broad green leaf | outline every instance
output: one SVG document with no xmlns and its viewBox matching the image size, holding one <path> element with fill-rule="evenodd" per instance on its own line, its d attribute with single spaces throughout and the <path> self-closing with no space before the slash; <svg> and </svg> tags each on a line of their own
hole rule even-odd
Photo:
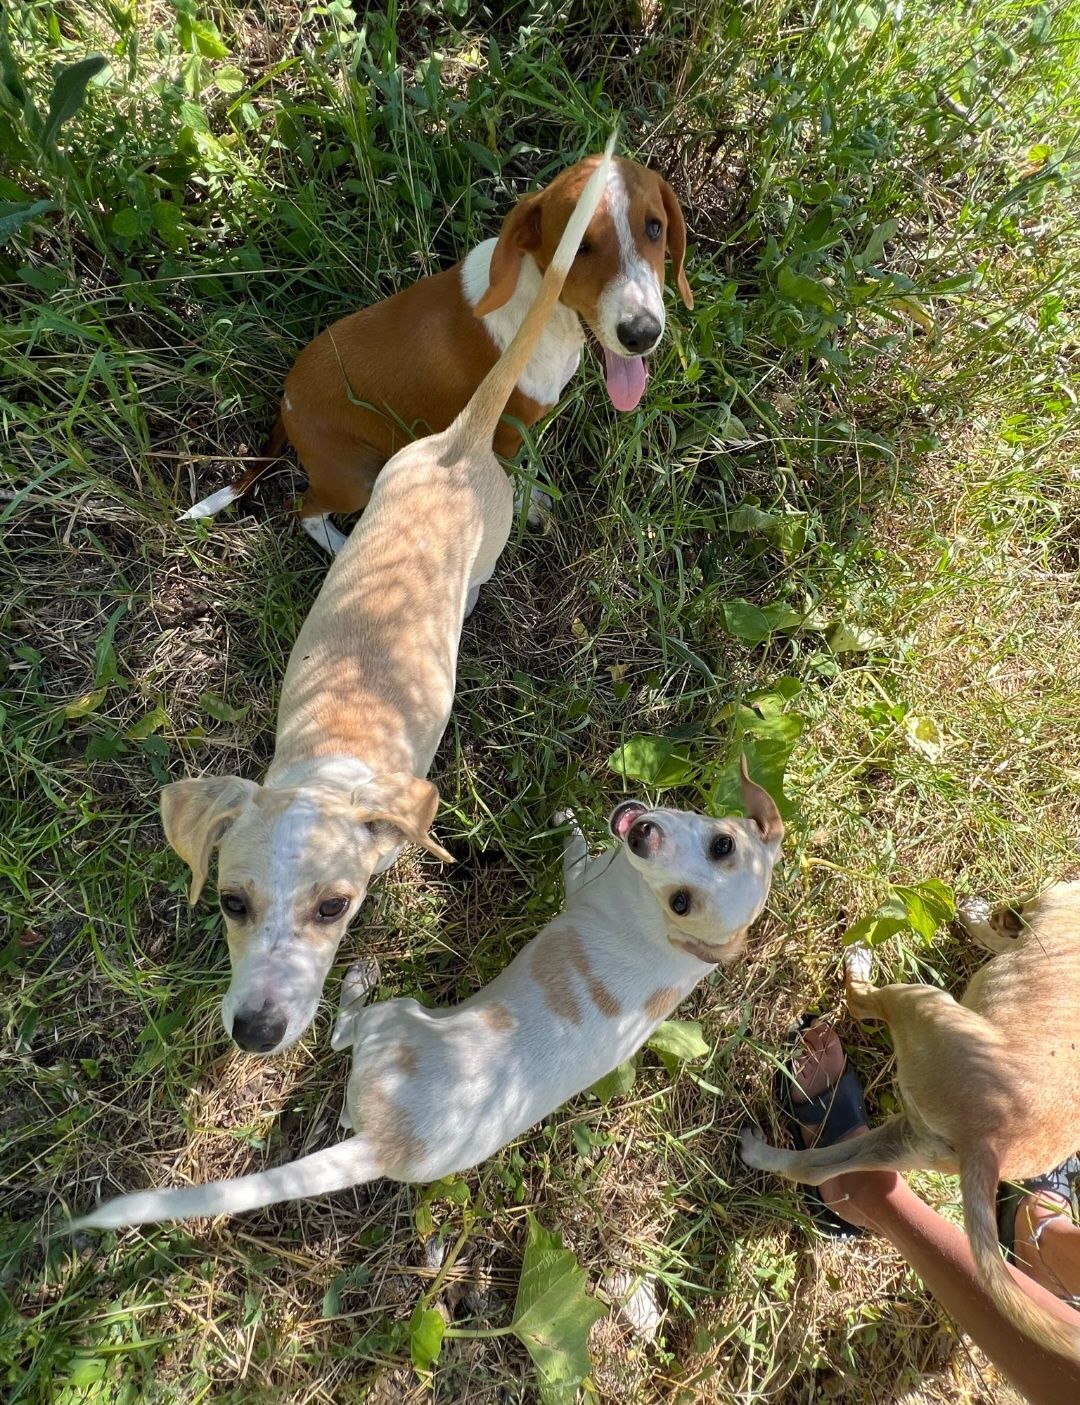
<svg viewBox="0 0 1080 1405">
<path fill-rule="evenodd" d="M 793 810 L 784 793 L 783 779 L 789 757 L 803 728 L 803 719 L 793 714 L 785 714 L 783 718 L 757 718 L 751 713 L 752 725 L 744 724 L 739 731 L 741 742 L 739 750 L 745 755 L 752 779 L 771 795 L 784 819 L 789 818 Z M 715 774 L 709 807 L 712 814 L 742 813 L 744 808 L 738 750 L 727 764 Z M 750 709 L 740 709 L 741 714 Z"/>
<path fill-rule="evenodd" d="M 939 926 L 955 916 L 955 898 L 951 888 L 938 880 L 932 879 L 915 886 L 897 886 L 891 889 L 888 899 L 870 916 L 853 925 L 844 935 L 844 945 L 850 945 L 858 943 L 872 947 L 879 945 L 901 931 L 911 930 L 927 945 L 932 941 Z"/>
<path fill-rule="evenodd" d="M 547 1405 L 573 1401 L 576 1390 L 591 1370 L 586 1339 L 592 1326 L 605 1312 L 605 1308 L 585 1292 L 585 1275 L 572 1252 L 563 1248 L 560 1236 L 544 1229 L 530 1213 L 528 1217 L 528 1235 L 511 1329 L 530 1353 L 538 1372 L 541 1398 Z"/>
<path fill-rule="evenodd" d="M 902 899 L 895 893 L 870 916 L 848 928 L 843 939 L 845 945 L 860 944 L 873 947 L 881 944 L 909 925 L 907 911 Z"/>
<path fill-rule="evenodd" d="M 56 208 L 51 200 L 39 200 L 28 203 L 20 203 L 8 201 L 0 201 L 0 246 L 10 241 L 19 230 L 39 216 Z"/>
<path fill-rule="evenodd" d="M 805 274 L 797 273 L 786 265 L 780 267 L 777 278 L 778 289 L 782 296 L 794 302 L 809 303 L 826 313 L 832 313 L 835 309 L 835 302 L 829 290 L 818 280 Z"/>
<path fill-rule="evenodd" d="M 213 82 L 220 92 L 227 95 L 242 91 L 247 81 L 244 71 L 234 64 L 226 64 L 215 69 L 213 73 Z"/>
<path fill-rule="evenodd" d="M 722 602 L 721 611 L 726 631 L 751 646 L 763 642 L 773 634 L 794 628 L 802 623 L 803 615 L 780 601 L 759 608 L 743 598 Z"/>
<path fill-rule="evenodd" d="M 74 64 L 60 68 L 56 75 L 49 102 L 49 111 L 41 135 L 42 145 L 48 146 L 53 143 L 63 124 L 76 115 L 83 105 L 89 82 L 106 67 L 107 61 L 102 55 L 93 55 Z"/>
<path fill-rule="evenodd" d="M 798 512 L 763 510 L 755 500 L 748 498 L 730 512 L 724 525 L 728 531 L 761 535 L 767 538 L 786 559 L 791 559 L 802 551 L 807 537 L 806 514 Z"/>
<path fill-rule="evenodd" d="M 833 654 L 839 654 L 847 652 L 865 652 L 884 649 L 887 645 L 885 638 L 877 632 L 842 622 L 838 622 L 827 635 L 826 643 Z"/>
<path fill-rule="evenodd" d="M 72 1358 L 64 1383 L 73 1388 L 85 1389 L 101 1381 L 106 1373 L 107 1363 L 104 1357 L 90 1356 L 78 1351 Z"/>
<path fill-rule="evenodd" d="M 911 747 L 932 762 L 936 762 L 940 757 L 945 745 L 944 735 L 937 722 L 930 718 L 909 714 L 904 718 L 903 729 Z"/>
<path fill-rule="evenodd" d="M 860 269 L 879 263 L 884 254 L 884 245 L 896 235 L 899 221 L 895 218 L 888 218 L 874 230 L 862 252 L 853 261 L 856 267 Z"/>
<path fill-rule="evenodd" d="M 249 706 L 245 705 L 238 707 L 234 706 L 224 699 L 214 694 L 205 693 L 199 696 L 199 704 L 207 714 L 219 721 L 226 723 L 231 723 L 241 721 L 246 717 L 249 711 Z"/>
<path fill-rule="evenodd" d="M 65 705 L 63 709 L 64 718 L 73 719 L 79 718 L 89 715 L 95 711 L 106 696 L 107 688 L 102 687 L 86 692 Z"/>
<path fill-rule="evenodd" d="M 613 753 L 609 760 L 609 767 L 626 780 L 638 781 L 648 785 L 663 788 L 675 786 L 684 783 L 693 772 L 694 766 L 685 748 L 668 738 L 640 735 L 632 738 Z"/>
<path fill-rule="evenodd" d="M 115 759 L 127 750 L 126 742 L 119 736 L 115 734 L 90 738 L 83 755 L 87 761 L 107 761 Z"/>
<path fill-rule="evenodd" d="M 710 1045 L 703 1039 L 701 1023 L 695 1021 L 667 1020 L 660 1024 L 647 1041 L 648 1047 L 658 1052 L 670 1054 L 675 1058 L 682 1061 L 705 1057 L 710 1051 Z"/>
<path fill-rule="evenodd" d="M 446 1324 L 441 1314 L 437 1311 L 418 1306 L 410 1319 L 409 1328 L 410 1354 L 415 1368 L 422 1374 L 429 1372 L 437 1361 L 440 1354 Z"/>
<path fill-rule="evenodd" d="M 595 1083 L 589 1091 L 605 1106 L 615 1097 L 623 1095 L 633 1087 L 637 1076 L 636 1059 L 630 1058 Z"/>
</svg>

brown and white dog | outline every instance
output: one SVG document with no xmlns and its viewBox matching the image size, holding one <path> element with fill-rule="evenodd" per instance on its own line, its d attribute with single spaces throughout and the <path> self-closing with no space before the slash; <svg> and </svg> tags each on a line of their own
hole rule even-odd
<svg viewBox="0 0 1080 1405">
<path fill-rule="evenodd" d="M 974 940 L 998 954 L 974 975 L 960 1003 L 941 988 L 904 983 L 875 988 L 870 982 L 871 957 L 868 949 L 854 945 L 844 954 L 847 1009 L 859 1019 L 885 1020 L 890 1028 L 904 1110 L 866 1134 L 830 1146 L 795 1152 L 767 1146 L 750 1127 L 742 1132 L 741 1155 L 748 1165 L 812 1185 L 849 1171 L 930 1169 L 960 1175 L 965 1225 L 984 1286 L 1003 1313 L 1039 1344 L 1075 1360 L 1080 1359 L 1080 1329 L 1067 1327 L 1030 1299 L 1007 1272 L 998 1241 L 994 1193 L 999 1182 L 1035 1177 L 1062 1163 L 1080 1147 L 1080 882 L 1056 885 L 1019 910 L 1007 908 L 991 914 L 987 903 L 968 900 L 957 915 Z"/>
<path fill-rule="evenodd" d="M 567 904 L 492 983 L 453 1009 L 428 1009 L 409 999 L 394 999 L 363 1009 L 346 982 L 333 1047 L 353 1049 L 343 1122 L 356 1135 L 293 1163 L 250 1176 L 192 1188 L 141 1192 L 114 1199 L 68 1228 L 106 1228 L 189 1216 L 231 1213 L 359 1184 L 383 1176 L 406 1182 L 428 1182 L 475 1165 L 629 1058 L 705 976 L 742 955 L 748 928 L 764 907 L 784 832 L 772 797 L 750 780 L 743 767 L 743 793 L 749 817 L 719 819 L 627 801 L 616 808 L 608 821 L 618 847 L 592 859 L 576 830 L 563 853 Z"/>
<path fill-rule="evenodd" d="M 428 833 L 439 801 L 435 786 L 425 778 L 451 713 L 462 624 L 505 545 L 513 519 L 512 486 L 491 445 L 504 406 L 553 311 L 580 239 L 607 187 L 613 137 L 607 153 L 588 162 L 589 177 L 517 335 L 446 430 L 402 447 L 377 478 L 369 508 L 334 561 L 292 650 L 281 692 L 274 757 L 262 785 L 238 776 L 191 778 L 165 787 L 160 801 L 166 837 L 192 870 L 191 902 L 199 896 L 213 851 L 218 850 L 218 893 L 228 935 L 233 978 L 222 1008 L 224 1026 L 241 1048 L 258 1053 L 279 1052 L 293 1043 L 310 1024 L 340 939 L 365 897 L 369 880 L 390 866 L 407 840 L 449 859 Z"/>
<path fill-rule="evenodd" d="M 344 541 L 327 514 L 354 512 L 367 505 L 375 477 L 390 457 L 413 438 L 443 430 L 460 411 L 520 327 L 593 165 L 588 158 L 563 172 L 545 189 L 522 199 L 506 217 L 498 238 L 485 240 L 452 268 L 421 280 L 392 297 L 338 320 L 303 348 L 286 380 L 279 415 L 263 453 L 236 482 L 190 507 L 183 518 L 210 517 L 233 502 L 268 469 L 288 441 L 294 446 L 309 483 L 300 512 L 302 526 L 321 545 L 335 553 Z M 555 405 L 578 366 L 587 324 L 603 349 L 608 393 L 617 410 L 629 411 L 640 402 L 648 375 L 644 358 L 656 348 L 665 328 L 664 285 L 665 250 L 670 254 L 676 285 L 687 309 L 694 303 L 684 269 L 687 230 L 679 203 L 665 179 L 636 162 L 618 157 L 613 163 L 606 192 L 566 280 L 559 303 L 507 405 L 506 415 L 530 427 Z M 512 457 L 522 442 L 517 426 L 504 417 L 495 435 L 495 453 Z"/>
</svg>

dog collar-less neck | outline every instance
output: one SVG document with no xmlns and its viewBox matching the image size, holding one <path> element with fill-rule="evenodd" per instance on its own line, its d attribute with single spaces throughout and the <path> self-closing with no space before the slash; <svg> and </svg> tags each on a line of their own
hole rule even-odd
<svg viewBox="0 0 1080 1405">
<path fill-rule="evenodd" d="M 711 967 L 718 965 L 721 959 L 718 954 L 713 954 L 714 949 L 710 948 L 704 943 L 685 936 L 669 925 L 665 933 L 669 944 L 701 961 Z"/>
</svg>

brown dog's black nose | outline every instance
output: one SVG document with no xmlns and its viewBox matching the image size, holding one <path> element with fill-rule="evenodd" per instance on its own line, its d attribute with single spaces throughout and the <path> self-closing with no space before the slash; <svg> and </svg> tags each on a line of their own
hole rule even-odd
<svg viewBox="0 0 1080 1405">
<path fill-rule="evenodd" d="M 619 341 L 626 350 L 637 355 L 645 354 L 653 349 L 661 336 L 662 328 L 657 318 L 646 312 L 642 312 L 618 324 L 616 328 L 616 333 Z"/>
<path fill-rule="evenodd" d="M 629 830 L 626 841 L 628 846 L 635 855 L 643 858 L 652 856 L 660 848 L 663 837 L 662 831 L 655 821 L 642 819 L 636 822 Z"/>
<path fill-rule="evenodd" d="M 240 1011 L 234 1016 L 232 1030 L 233 1041 L 244 1051 L 262 1053 L 272 1050 L 280 1043 L 285 1034 L 288 1022 L 287 1018 L 268 999 L 259 1011 Z"/>
</svg>

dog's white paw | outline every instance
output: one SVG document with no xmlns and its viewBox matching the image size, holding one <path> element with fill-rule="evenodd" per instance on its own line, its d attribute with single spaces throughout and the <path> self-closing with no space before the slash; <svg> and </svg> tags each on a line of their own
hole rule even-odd
<svg viewBox="0 0 1080 1405">
<path fill-rule="evenodd" d="M 872 952 L 869 947 L 860 943 L 855 943 L 844 950 L 844 969 L 846 977 L 851 981 L 863 983 L 871 983 L 873 964 Z"/>
<path fill-rule="evenodd" d="M 966 896 L 957 901 L 956 916 L 957 920 L 969 938 L 984 949 L 996 954 L 1009 950 L 1023 931 L 1022 919 L 1007 907 L 994 909 L 986 899 L 972 896 Z"/>
<path fill-rule="evenodd" d="M 553 522 L 553 499 L 535 484 L 528 489 L 528 506 L 526 522 L 530 530 L 546 533 L 551 529 Z M 515 515 L 519 515 L 526 500 L 524 485 L 519 484 L 514 501 Z"/>
<path fill-rule="evenodd" d="M 552 813 L 552 825 L 555 827 L 569 826 L 577 832 L 580 828 L 577 822 L 575 812 L 568 808 L 561 808 Z"/>
<path fill-rule="evenodd" d="M 367 998 L 379 983 L 380 971 L 378 962 L 373 956 L 359 959 L 348 968 L 342 980 L 339 1011 L 331 1039 L 331 1048 L 339 1052 L 351 1046 L 354 1042 L 356 1023 L 361 1016 Z M 342 1121 L 341 1125 L 346 1126 L 348 1122 Z"/>
<path fill-rule="evenodd" d="M 741 1129 L 739 1136 L 738 1151 L 741 1160 L 748 1166 L 759 1171 L 768 1169 L 771 1149 L 754 1126 L 748 1124 Z"/>
</svg>

